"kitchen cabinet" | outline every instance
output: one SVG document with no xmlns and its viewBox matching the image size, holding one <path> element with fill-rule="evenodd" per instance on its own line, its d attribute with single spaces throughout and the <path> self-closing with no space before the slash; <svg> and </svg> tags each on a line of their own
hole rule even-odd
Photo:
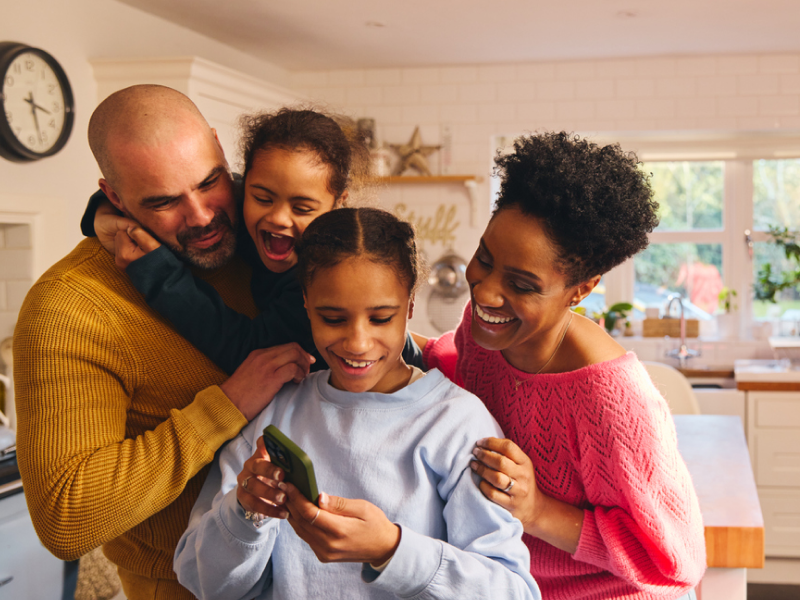
<svg viewBox="0 0 800 600">
<path fill-rule="evenodd" d="M 748 442 L 765 523 L 766 537 L 766 555 L 779 557 L 800 557 L 800 391 L 753 391 L 747 391 Z"/>
<path fill-rule="evenodd" d="M 737 387 L 746 392 L 747 440 L 765 524 L 766 556 L 800 558 L 800 371 L 788 361 L 737 361 L 735 370 Z"/>
<path fill-rule="evenodd" d="M 22 490 L 17 481 L 0 485 L 0 600 L 60 600 L 62 596 L 64 568 L 64 563 L 58 559 L 42 546 L 34 530 Z"/>
</svg>

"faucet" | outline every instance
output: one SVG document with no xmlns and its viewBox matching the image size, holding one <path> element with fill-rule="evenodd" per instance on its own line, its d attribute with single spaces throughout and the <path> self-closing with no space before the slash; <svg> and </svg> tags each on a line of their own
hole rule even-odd
<svg viewBox="0 0 800 600">
<path fill-rule="evenodd" d="M 680 310 L 680 344 L 678 348 L 666 351 L 665 356 L 672 358 L 677 358 L 679 362 L 679 368 L 684 369 L 688 359 L 699 356 L 700 352 L 697 350 L 689 349 L 686 343 L 686 329 L 683 299 L 682 294 L 669 294 L 665 307 L 665 318 L 670 318 L 672 303 L 677 300 Z"/>
</svg>

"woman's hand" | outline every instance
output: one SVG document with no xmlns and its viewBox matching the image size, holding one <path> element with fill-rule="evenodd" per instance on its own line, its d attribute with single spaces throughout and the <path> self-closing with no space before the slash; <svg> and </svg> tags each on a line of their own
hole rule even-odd
<svg viewBox="0 0 800 600">
<path fill-rule="evenodd" d="M 290 514 L 288 520 L 298 536 L 308 544 L 321 562 L 365 562 L 378 566 L 388 561 L 394 554 L 400 540 L 400 528 L 389 520 L 378 507 L 364 500 L 350 499 L 320 494 L 318 501 L 319 508 L 307 500 L 296 487 L 288 483 L 281 483 L 280 488 L 286 492 L 288 499 L 285 505 Z"/>
<path fill-rule="evenodd" d="M 548 496 L 539 489 L 531 460 L 515 443 L 508 439 L 486 438 L 477 443 L 473 453 L 477 459 L 469 465 L 481 478 L 480 489 L 487 498 L 505 508 L 522 523 L 525 532 L 569 553 L 576 552 L 584 516 L 583 510 Z"/>
<path fill-rule="evenodd" d="M 125 270 L 130 263 L 150 252 L 160 247 L 161 244 L 146 231 L 133 221 L 129 221 L 130 225 L 124 230 L 117 230 L 115 237 L 115 260 L 116 264 L 120 269 Z"/>
<path fill-rule="evenodd" d="M 278 518 L 286 518 L 289 514 L 282 506 L 286 499 L 286 494 L 278 487 L 284 476 L 283 471 L 271 463 L 262 438 L 258 437 L 257 448 L 253 455 L 244 463 L 243 468 L 237 478 L 237 500 L 244 510 L 262 514 L 267 517 Z"/>
</svg>

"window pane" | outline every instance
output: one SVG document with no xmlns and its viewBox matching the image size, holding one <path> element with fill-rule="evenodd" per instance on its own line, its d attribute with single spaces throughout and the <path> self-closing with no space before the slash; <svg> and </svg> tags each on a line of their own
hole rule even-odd
<svg viewBox="0 0 800 600">
<path fill-rule="evenodd" d="M 682 231 L 698 229 L 722 229 L 723 221 L 724 164 L 720 161 L 692 162 L 687 161 L 678 162 L 658 162 L 646 163 L 643 167 L 645 171 L 652 173 L 651 184 L 654 191 L 655 198 L 660 204 L 659 215 L 661 220 L 657 231 Z"/>
<path fill-rule="evenodd" d="M 797 229 L 800 222 L 800 159 L 789 159 L 787 160 L 758 160 L 753 163 L 754 181 L 754 229 L 759 230 L 768 230 L 769 226 L 788 227 L 792 229 Z"/>
<path fill-rule="evenodd" d="M 797 320 L 800 316 L 800 294 L 797 289 L 786 289 L 776 294 L 776 302 L 753 300 L 753 317 L 760 319 L 778 319 Z M 754 246 L 754 268 L 753 277 L 754 283 L 758 278 L 758 272 L 763 264 L 771 263 L 772 279 L 780 281 L 782 273 L 794 271 L 797 265 L 787 260 L 783 249 L 775 244 L 764 242 L 757 242 Z M 798 311 L 787 313 L 787 311 Z"/>
<path fill-rule="evenodd" d="M 688 317 L 706 319 L 716 310 L 719 293 L 723 286 L 722 257 L 722 244 L 704 244 L 682 243 L 680 244 L 652 244 L 634 259 L 636 277 L 635 284 L 636 301 L 646 307 L 651 306 L 662 307 L 670 293 L 680 293 L 689 301 L 684 303 Z"/>
</svg>

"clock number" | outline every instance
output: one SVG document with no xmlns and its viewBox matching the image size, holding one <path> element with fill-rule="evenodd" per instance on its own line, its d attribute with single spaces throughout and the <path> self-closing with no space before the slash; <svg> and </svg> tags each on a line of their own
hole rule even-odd
<svg viewBox="0 0 800 600">
<path fill-rule="evenodd" d="M 10 112 L 6 112 L 6 119 L 9 124 L 13 122 L 13 114 Z"/>
<path fill-rule="evenodd" d="M 53 111 L 60 111 L 61 107 L 59 103 L 57 102 L 53 102 Z"/>
<path fill-rule="evenodd" d="M 30 71 L 34 70 L 35 64 L 33 60 L 31 59 L 26 59 L 25 62 L 25 66 L 26 70 Z"/>
<path fill-rule="evenodd" d="M 56 128 L 56 124 L 55 119 L 51 119 L 48 124 L 50 127 L 55 129 Z"/>
<path fill-rule="evenodd" d="M 8 75 L 5 80 L 5 85 L 9 87 L 13 87 L 15 82 L 13 76 Z"/>
<path fill-rule="evenodd" d="M 48 141 L 48 136 L 46 131 L 41 131 L 41 140 L 43 143 L 47 143 Z"/>
<path fill-rule="evenodd" d="M 28 139 L 30 145 L 33 146 L 35 145 L 36 141 L 36 140 L 35 136 L 31 135 L 30 135 Z"/>
<path fill-rule="evenodd" d="M 21 65 L 19 62 L 15 62 L 12 67 L 14 72 L 14 73 L 19 74 L 22 72 Z"/>
<path fill-rule="evenodd" d="M 57 88 L 58 87 L 54 84 L 49 84 L 48 87 L 48 92 L 50 95 L 54 94 Z"/>
</svg>

